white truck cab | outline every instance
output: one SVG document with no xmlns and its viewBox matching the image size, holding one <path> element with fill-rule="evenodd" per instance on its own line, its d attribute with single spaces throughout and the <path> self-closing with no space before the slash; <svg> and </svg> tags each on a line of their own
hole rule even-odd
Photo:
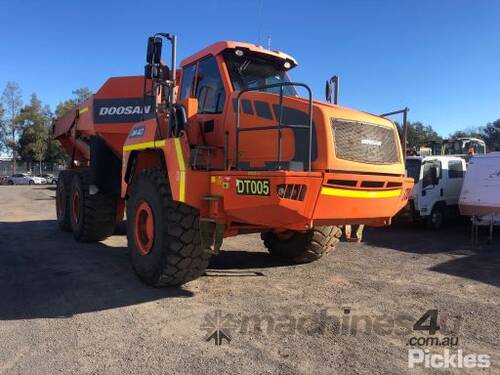
<svg viewBox="0 0 500 375">
<path fill-rule="evenodd" d="M 466 169 L 466 162 L 463 158 L 455 156 L 410 156 L 406 158 L 406 169 L 408 177 L 412 177 L 415 182 L 408 205 L 403 209 L 400 216 L 410 217 L 413 221 L 424 220 L 429 228 L 439 229 L 442 226 L 446 219 L 459 216 L 458 203 Z"/>
</svg>

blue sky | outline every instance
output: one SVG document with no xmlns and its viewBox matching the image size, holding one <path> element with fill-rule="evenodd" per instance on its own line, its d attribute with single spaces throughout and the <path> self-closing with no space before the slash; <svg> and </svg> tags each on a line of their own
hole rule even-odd
<svg viewBox="0 0 500 375">
<path fill-rule="evenodd" d="M 484 124 L 500 117 L 500 0 L 445 0 L 437 1 L 383 0 L 319 1 L 237 0 L 229 1 L 215 0 L 174 2 L 63 0 L 44 1 L 0 0 L 0 89 L 7 80 L 18 81 L 26 98 L 35 91 L 43 101 L 53 106 L 71 95 L 73 89 L 86 86 L 95 91 L 110 76 L 141 74 L 143 70 L 146 40 L 147 36 L 158 31 L 175 32 L 179 38 L 179 55 L 181 59 L 216 41 L 223 40 L 241 40 L 265 45 L 270 34 L 273 47 L 296 57 L 300 65 L 290 73 L 294 80 L 310 83 L 317 98 L 323 99 L 325 79 L 335 73 L 341 76 L 340 104 L 376 113 L 381 113 L 407 106 L 411 107 L 410 120 L 418 120 L 431 125 L 444 136 L 455 130 Z"/>
</svg>

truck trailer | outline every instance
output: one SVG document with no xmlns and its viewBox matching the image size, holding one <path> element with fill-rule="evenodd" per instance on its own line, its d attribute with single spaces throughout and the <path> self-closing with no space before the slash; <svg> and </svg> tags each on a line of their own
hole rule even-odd
<svg viewBox="0 0 500 375">
<path fill-rule="evenodd" d="M 116 225 L 126 214 L 128 247 L 133 268 L 143 281 L 152 286 L 181 285 L 202 275 L 212 255 L 217 254 L 225 237 L 248 233 L 259 233 L 270 253 L 296 263 L 312 262 L 335 248 L 341 234 L 340 224 L 389 225 L 393 216 L 407 203 L 414 180 L 405 176 L 404 156 L 397 125 L 386 118 L 314 99 L 308 85 L 290 81 L 288 72 L 298 64 L 294 58 L 280 51 L 272 51 L 253 44 L 229 41 L 218 42 L 184 59 L 176 69 L 176 35 L 159 33 L 149 38 L 144 76 L 112 77 L 89 99 L 55 121 L 54 134 L 71 157 L 68 169 L 60 173 L 56 195 L 56 210 L 59 227 L 64 231 L 71 231 L 77 241 L 100 241 L 112 235 Z M 162 46 L 166 40 L 170 43 L 170 67 L 161 59 Z M 297 89 L 304 90 L 306 97 L 299 96 Z"/>
</svg>

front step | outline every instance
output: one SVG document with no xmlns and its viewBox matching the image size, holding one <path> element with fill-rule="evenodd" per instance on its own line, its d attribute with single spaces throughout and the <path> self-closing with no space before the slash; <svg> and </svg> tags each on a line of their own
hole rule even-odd
<svg viewBox="0 0 500 375">
<path fill-rule="evenodd" d="M 216 256 L 219 252 L 223 242 L 225 226 L 223 223 L 219 223 L 215 220 L 210 218 L 200 218 L 200 229 L 201 245 L 204 250 L 209 253 Z"/>
</svg>

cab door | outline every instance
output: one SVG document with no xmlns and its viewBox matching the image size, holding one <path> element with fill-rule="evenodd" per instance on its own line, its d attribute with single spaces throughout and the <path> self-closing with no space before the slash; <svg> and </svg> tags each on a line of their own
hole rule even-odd
<svg viewBox="0 0 500 375">
<path fill-rule="evenodd" d="M 440 161 L 436 160 L 428 160 L 423 163 L 421 200 L 420 209 L 422 216 L 429 216 L 435 203 L 443 199 L 444 192 L 443 187 L 442 165 Z"/>
<path fill-rule="evenodd" d="M 198 102 L 198 109 L 196 115 L 189 119 L 189 128 L 190 142 L 196 150 L 201 150 L 205 153 L 210 152 L 210 156 L 204 155 L 200 156 L 201 159 L 210 158 L 210 165 L 213 167 L 223 163 L 223 158 L 224 154 L 223 149 L 225 143 L 224 134 L 224 108 L 226 97 L 226 93 L 222 82 L 220 73 L 216 58 L 211 55 L 202 59 L 197 62 L 183 68 L 183 77 L 181 85 L 181 92 L 180 96 L 181 100 L 191 97 L 195 97 Z"/>
<path fill-rule="evenodd" d="M 195 119 L 200 130 L 201 141 L 207 145 L 223 147 L 224 143 L 224 131 L 223 124 L 224 120 L 223 115 L 226 96 L 219 69 L 215 57 L 209 56 L 199 61 L 194 81 L 194 95 L 198 101 L 198 112 Z"/>
</svg>

